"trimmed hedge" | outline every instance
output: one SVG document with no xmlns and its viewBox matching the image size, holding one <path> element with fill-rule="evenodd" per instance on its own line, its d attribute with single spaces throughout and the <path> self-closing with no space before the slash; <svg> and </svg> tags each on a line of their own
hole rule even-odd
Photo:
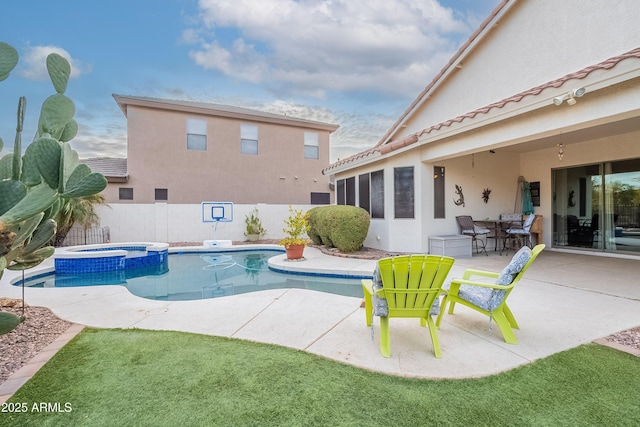
<svg viewBox="0 0 640 427">
<path fill-rule="evenodd" d="M 338 248 L 342 252 L 348 253 L 353 252 L 361 248 L 367 235 L 370 223 L 370 217 L 367 211 L 359 207 L 343 205 L 336 205 L 332 206 L 325 206 L 313 208 L 308 211 L 310 215 L 309 218 L 310 229 L 308 235 L 315 244 Z"/>
</svg>

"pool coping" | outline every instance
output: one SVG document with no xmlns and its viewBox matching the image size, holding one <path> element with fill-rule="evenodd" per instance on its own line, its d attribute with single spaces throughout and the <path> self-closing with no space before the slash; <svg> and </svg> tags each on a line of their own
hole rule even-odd
<svg viewBox="0 0 640 427">
<path fill-rule="evenodd" d="M 146 251 L 161 251 L 169 249 L 169 244 L 160 242 L 127 242 L 123 243 L 111 243 L 73 246 L 58 248 L 53 256 L 53 259 L 63 259 L 76 258 L 80 259 L 87 258 L 96 258 L 98 253 L 102 257 L 113 257 L 126 255 L 127 250 L 119 248 L 140 247 L 144 247 Z"/>
</svg>

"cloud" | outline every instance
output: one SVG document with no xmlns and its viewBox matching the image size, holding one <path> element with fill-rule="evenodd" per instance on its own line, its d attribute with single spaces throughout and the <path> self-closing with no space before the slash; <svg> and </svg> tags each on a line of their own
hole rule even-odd
<svg viewBox="0 0 640 427">
<path fill-rule="evenodd" d="M 348 112 L 343 110 L 303 104 L 285 100 L 277 100 L 270 102 L 247 101 L 239 98 L 217 97 L 212 100 L 192 99 L 193 101 L 212 102 L 225 105 L 230 105 L 298 118 L 339 125 L 340 127 L 331 135 L 330 158 L 331 162 L 368 149 L 372 147 L 395 121 L 398 116 L 392 112 L 388 115 L 382 114 L 368 114 L 357 112 Z"/>
<path fill-rule="evenodd" d="M 81 75 L 91 72 L 91 66 L 71 57 L 71 56 L 65 49 L 54 46 L 36 46 L 32 47 L 28 47 L 26 51 L 21 55 L 20 66 L 18 74 L 27 79 L 40 81 L 49 79 L 48 73 L 46 67 L 46 59 L 49 54 L 56 53 L 63 57 L 70 63 L 71 69 L 71 78 L 77 78 Z"/>
<path fill-rule="evenodd" d="M 208 70 L 214 70 L 236 79 L 264 85 L 277 94 L 302 94 L 323 98 L 330 92 L 351 92 L 370 91 L 396 97 L 412 97 L 422 89 L 447 61 L 463 39 L 471 30 L 464 17 L 434 0 L 338 0 L 332 1 L 318 0 L 199 0 L 200 26 L 185 30 L 182 40 L 195 46 L 189 54 L 195 63 Z"/>
</svg>

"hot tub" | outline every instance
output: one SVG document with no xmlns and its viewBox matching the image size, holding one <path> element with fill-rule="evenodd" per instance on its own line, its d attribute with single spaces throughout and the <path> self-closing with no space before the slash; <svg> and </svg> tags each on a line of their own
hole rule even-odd
<svg viewBox="0 0 640 427">
<path fill-rule="evenodd" d="M 153 242 L 144 242 L 140 243 L 117 243 L 66 247 L 58 250 L 54 255 L 55 272 L 62 274 L 70 274 L 92 272 L 122 271 L 137 268 L 163 264 L 167 263 L 169 245 L 165 243 Z"/>
</svg>

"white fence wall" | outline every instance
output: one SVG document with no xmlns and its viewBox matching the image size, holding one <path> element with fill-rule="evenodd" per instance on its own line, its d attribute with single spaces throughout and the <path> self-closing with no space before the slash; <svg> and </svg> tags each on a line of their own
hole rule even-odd
<svg viewBox="0 0 640 427">
<path fill-rule="evenodd" d="M 269 205 L 265 204 L 247 205 L 234 204 L 233 222 L 227 223 L 219 223 L 214 233 L 213 223 L 202 223 L 201 204 L 178 204 L 157 203 L 153 204 L 115 204 L 97 207 L 100 218 L 100 227 L 109 226 L 112 242 L 152 241 L 167 242 L 201 242 L 212 239 L 240 241 L 245 239 L 245 216 L 255 208 L 259 210 L 258 215 L 267 233 L 263 238 L 268 239 L 279 239 L 285 236 L 282 230 L 285 225 L 284 220 L 289 216 L 289 205 Z M 318 205 L 291 205 L 295 209 L 308 210 Z"/>
</svg>

